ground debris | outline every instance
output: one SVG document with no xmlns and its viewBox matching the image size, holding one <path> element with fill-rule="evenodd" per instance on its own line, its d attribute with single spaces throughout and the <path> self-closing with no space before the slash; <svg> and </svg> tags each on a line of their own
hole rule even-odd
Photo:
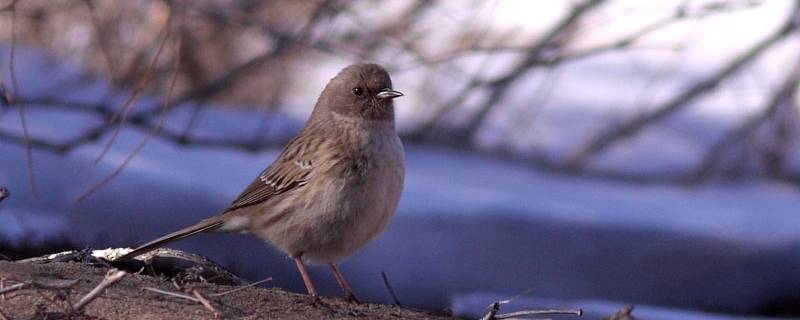
<svg viewBox="0 0 800 320">
<path fill-rule="evenodd" d="M 167 292 L 177 292 L 176 282 L 164 277 L 153 277 L 146 274 L 130 273 L 83 306 L 80 313 L 68 314 L 64 311 L 86 296 L 108 277 L 109 269 L 101 264 L 88 264 L 75 254 L 79 261 L 21 262 L 0 262 L 0 279 L 4 280 L 6 286 L 21 283 L 51 284 L 60 287 L 68 287 L 57 290 L 49 290 L 31 286 L 6 294 L 6 300 L 0 299 L 0 312 L 9 319 L 67 319 L 179 319 L 261 319 L 265 318 L 288 319 L 338 319 L 351 318 L 374 319 L 454 319 L 446 316 L 387 305 L 369 304 L 351 304 L 337 297 L 323 299 L 329 309 L 319 308 L 310 303 L 307 296 L 287 292 L 274 288 L 252 286 L 233 291 L 239 286 L 220 285 L 208 282 L 198 282 L 180 288 L 188 290 L 187 295 L 200 302 L 168 296 L 146 288 L 153 288 Z M 62 256 L 52 256 L 61 261 Z"/>
</svg>

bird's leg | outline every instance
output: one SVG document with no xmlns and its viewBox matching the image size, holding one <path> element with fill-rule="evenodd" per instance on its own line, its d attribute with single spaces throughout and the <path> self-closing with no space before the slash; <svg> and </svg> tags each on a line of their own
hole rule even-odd
<svg viewBox="0 0 800 320">
<path fill-rule="evenodd" d="M 360 303 L 353 293 L 351 288 L 341 273 L 336 264 L 331 262 L 329 264 L 337 282 L 344 292 L 346 300 L 355 303 Z"/>
<path fill-rule="evenodd" d="M 301 258 L 301 255 L 297 256 L 292 257 L 294 260 L 300 273 L 306 287 L 309 295 L 315 300 L 315 303 L 320 302 L 319 296 L 314 286 L 310 276 L 306 268 L 304 263 Z"/>
</svg>

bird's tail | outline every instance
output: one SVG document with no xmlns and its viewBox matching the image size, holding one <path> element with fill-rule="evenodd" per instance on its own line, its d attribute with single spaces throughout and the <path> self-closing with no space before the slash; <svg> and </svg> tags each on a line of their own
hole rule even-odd
<svg viewBox="0 0 800 320">
<path fill-rule="evenodd" d="M 158 238 L 136 248 L 132 251 L 113 260 L 118 261 L 127 260 L 146 253 L 173 241 L 185 238 L 201 232 L 213 230 L 220 227 L 225 221 L 219 217 L 212 218 L 203 220 L 196 224 L 176 231 Z"/>
</svg>

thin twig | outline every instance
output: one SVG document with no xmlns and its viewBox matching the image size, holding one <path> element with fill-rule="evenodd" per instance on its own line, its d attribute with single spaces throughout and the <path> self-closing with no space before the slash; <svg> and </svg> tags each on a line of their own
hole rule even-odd
<svg viewBox="0 0 800 320">
<path fill-rule="evenodd" d="M 0 289 L 0 295 L 9 293 L 24 289 L 31 287 L 35 288 L 51 290 L 57 290 L 69 288 L 76 284 L 79 280 L 62 280 L 54 281 L 50 283 L 42 281 L 33 280 L 22 282 Z"/>
<path fill-rule="evenodd" d="M 498 314 L 501 305 L 511 302 L 511 300 L 499 300 L 501 301 L 496 301 L 489 305 L 489 310 L 480 320 L 484 320 L 509 319 L 514 318 L 535 316 L 550 315 L 573 315 L 582 316 L 582 309 L 555 309 L 533 310 L 526 310 L 502 314 Z"/>
<path fill-rule="evenodd" d="M 0 289 L 0 295 L 2 295 L 16 291 L 32 285 L 32 283 L 30 282 L 21 282 L 23 283 L 19 283 Z"/>
<path fill-rule="evenodd" d="M 723 158 L 725 151 L 732 145 L 741 143 L 746 140 L 752 133 L 761 124 L 778 112 L 781 107 L 787 104 L 791 104 L 795 97 L 798 85 L 800 82 L 800 61 L 793 66 L 781 85 L 776 88 L 771 97 L 762 111 L 746 120 L 740 125 L 725 135 L 711 146 L 704 156 L 692 177 L 694 182 L 698 182 L 710 176 L 715 166 L 719 165 Z"/>
<path fill-rule="evenodd" d="M 525 317 L 535 316 L 550 315 L 571 315 L 582 316 L 582 310 L 578 309 L 546 309 L 544 310 L 527 310 L 495 315 L 493 319 L 507 319 Z"/>
<path fill-rule="evenodd" d="M 142 289 L 149 291 L 161 294 L 179 298 L 189 300 L 194 302 L 201 303 L 197 298 L 184 294 L 175 292 L 167 291 L 151 287 L 146 287 Z"/>
<path fill-rule="evenodd" d="M 120 124 L 115 128 L 111 137 L 104 147 L 102 151 L 95 161 L 96 164 L 105 156 L 115 141 L 125 123 L 130 112 L 133 108 L 133 103 L 143 91 L 149 83 L 153 72 L 168 39 L 171 36 L 172 30 L 171 26 L 173 17 L 171 6 L 168 16 L 163 28 L 164 34 L 162 39 L 153 58 L 144 73 L 141 80 L 133 92 L 118 111 L 114 113 L 111 119 L 112 123 L 117 122 Z"/>
<path fill-rule="evenodd" d="M 174 90 L 175 85 L 177 81 L 178 73 L 180 67 L 183 33 L 179 31 L 175 52 L 175 61 L 169 87 L 164 100 L 156 127 L 149 131 L 145 137 L 126 158 L 120 166 L 115 169 L 112 173 L 91 187 L 84 193 L 77 198 L 76 202 L 81 202 L 100 188 L 109 182 L 115 177 L 121 173 L 124 169 L 152 138 L 160 132 L 164 126 L 167 114 L 170 108 L 170 98 Z M 106 148 L 103 152 L 100 157 L 107 152 L 116 135 L 118 134 L 120 127 L 125 123 L 120 123 Z M 182 28 L 184 23 L 186 7 L 184 2 L 184 6 L 181 15 L 179 27 Z M 169 35 L 170 31 L 168 30 L 161 47 L 159 47 L 159 51 L 163 48 L 163 44 Z M 156 62 L 157 57 L 152 61 Z M 166 26 L 169 27 L 169 21 Z M 126 121 L 123 117 L 122 121 Z"/>
<path fill-rule="evenodd" d="M 737 72 L 744 66 L 758 58 L 769 49 L 794 32 L 798 28 L 796 21 L 799 16 L 800 2 L 796 2 L 791 14 L 780 28 L 757 43 L 741 54 L 735 57 L 712 74 L 661 104 L 652 108 L 653 111 L 628 119 L 618 126 L 610 127 L 592 138 L 574 154 L 568 160 L 566 166 L 573 170 L 581 170 L 592 156 L 600 153 L 619 141 L 637 134 L 648 124 L 675 113 L 683 107 L 688 105 L 717 87 L 726 79 Z"/>
<path fill-rule="evenodd" d="M 269 277 L 262 280 L 249 284 L 242 286 L 229 290 L 219 293 L 210 294 L 210 296 L 215 297 L 223 296 L 228 294 L 252 287 L 268 282 L 272 281 L 272 277 Z"/>
<path fill-rule="evenodd" d="M 14 104 L 20 95 L 15 69 L 16 41 L 16 24 L 17 16 L 16 7 L 18 0 L 14 0 L 8 5 L 11 12 L 11 40 L 9 58 L 9 72 L 13 93 L 13 98 L 8 98 L 9 94 L 5 94 L 3 99 L 10 105 Z M 30 143 L 30 135 L 24 106 L 20 105 L 18 108 L 21 126 L 23 131 L 23 138 L 26 151 L 27 170 L 30 190 L 35 199 L 38 195 L 33 172 L 33 166 L 32 147 Z"/>
<path fill-rule="evenodd" d="M 84 307 L 90 303 L 99 296 L 109 287 L 113 285 L 123 279 L 128 273 L 124 271 L 116 269 L 111 269 L 107 274 L 100 284 L 97 286 L 72 306 L 73 311 L 80 312 Z"/>
<path fill-rule="evenodd" d="M 381 275 L 384 283 L 392 298 L 395 305 L 399 307 L 403 307 L 388 279 L 386 272 L 381 272 Z"/>
<path fill-rule="evenodd" d="M 199 299 L 198 300 L 205 308 L 213 313 L 215 318 L 219 318 L 221 315 L 201 293 L 195 288 L 191 290 L 191 291 L 195 298 Z"/>
<path fill-rule="evenodd" d="M 93 0 L 85 0 L 83 1 L 87 8 L 94 30 L 102 55 L 105 61 L 113 83 L 118 83 L 118 73 L 111 55 L 109 48 L 107 35 L 105 30 L 101 27 L 99 18 L 96 12 Z"/>
</svg>

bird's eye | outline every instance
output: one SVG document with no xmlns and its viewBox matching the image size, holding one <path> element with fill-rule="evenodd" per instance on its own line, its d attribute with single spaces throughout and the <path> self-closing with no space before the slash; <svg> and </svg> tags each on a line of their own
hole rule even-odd
<svg viewBox="0 0 800 320">
<path fill-rule="evenodd" d="M 363 94 L 363 89 L 360 87 L 357 87 L 353 88 L 353 94 L 357 96 L 359 96 Z"/>
</svg>

